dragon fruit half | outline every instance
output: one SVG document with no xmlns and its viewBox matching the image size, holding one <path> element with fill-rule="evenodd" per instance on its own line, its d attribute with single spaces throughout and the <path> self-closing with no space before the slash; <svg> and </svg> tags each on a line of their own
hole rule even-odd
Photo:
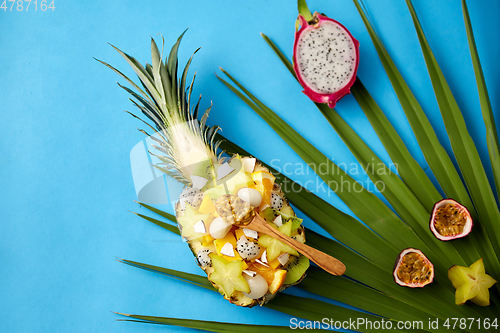
<svg viewBox="0 0 500 333">
<path fill-rule="evenodd" d="M 313 101 L 317 103 L 327 103 L 332 109 L 338 100 L 350 92 L 350 87 L 355 83 L 359 59 L 359 43 L 341 23 L 316 12 L 308 22 L 301 14 L 298 19 L 301 27 L 295 34 L 294 51 L 294 68 L 297 78 L 304 89 L 304 93 Z"/>
</svg>

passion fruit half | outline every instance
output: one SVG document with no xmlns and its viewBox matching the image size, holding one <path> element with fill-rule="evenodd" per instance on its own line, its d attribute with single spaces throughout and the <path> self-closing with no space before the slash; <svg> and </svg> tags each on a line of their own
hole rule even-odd
<svg viewBox="0 0 500 333">
<path fill-rule="evenodd" d="M 435 237 L 443 241 L 447 241 L 464 237 L 470 233 L 473 223 L 471 216 L 467 208 L 456 201 L 452 199 L 443 199 L 434 205 L 430 221 L 430 228 Z"/>
<path fill-rule="evenodd" d="M 393 274 L 396 283 L 402 286 L 413 288 L 424 287 L 424 286 L 433 282 L 434 274 L 434 266 L 430 261 L 420 250 L 412 248 L 406 248 L 398 256 Z"/>
</svg>

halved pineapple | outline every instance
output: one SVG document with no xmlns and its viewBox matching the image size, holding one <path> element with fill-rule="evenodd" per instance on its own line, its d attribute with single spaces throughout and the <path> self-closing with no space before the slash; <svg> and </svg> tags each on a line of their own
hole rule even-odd
<svg viewBox="0 0 500 333">
<path fill-rule="evenodd" d="M 259 244 L 260 235 L 232 225 L 228 220 L 234 215 L 236 220 L 240 218 L 251 217 L 255 214 L 280 215 L 280 221 L 268 221 L 285 226 L 290 220 L 299 234 L 303 236 L 303 228 L 296 225 L 298 220 L 269 170 L 254 158 L 235 156 L 226 163 L 217 152 L 219 144 L 216 140 L 217 126 L 208 127 L 206 123 L 210 107 L 198 118 L 199 105 L 192 108 L 190 99 L 193 85 L 185 83 L 190 61 L 186 65 L 183 76 L 177 73 L 177 51 L 182 38 L 182 34 L 164 60 L 155 41 L 151 39 L 152 62 L 144 67 L 134 58 L 115 48 L 127 61 L 138 75 L 141 85 L 137 85 L 120 71 L 103 62 L 107 66 L 123 77 L 137 91 L 124 87 L 134 97 L 134 102 L 151 123 L 144 121 L 151 129 L 159 131 L 151 138 L 155 144 L 153 149 L 161 162 L 157 168 L 185 185 L 184 189 L 175 208 L 181 234 L 187 242 L 214 286 L 231 302 L 243 306 L 251 306 L 269 301 L 277 291 L 301 281 L 310 262 L 290 249 L 266 238 Z M 248 267 L 259 261 L 272 272 L 273 280 L 258 277 Z M 242 199 L 248 207 L 250 201 L 255 206 L 248 210 L 251 214 L 235 215 L 229 213 L 240 208 Z M 217 210 L 216 201 L 223 196 L 227 196 L 225 211 Z M 259 292 L 252 292 L 250 286 L 259 287 Z M 243 189 L 245 194 L 238 199 L 238 192 Z M 264 255 L 269 251 L 269 261 Z M 269 285 L 265 286 L 264 279 Z"/>
</svg>

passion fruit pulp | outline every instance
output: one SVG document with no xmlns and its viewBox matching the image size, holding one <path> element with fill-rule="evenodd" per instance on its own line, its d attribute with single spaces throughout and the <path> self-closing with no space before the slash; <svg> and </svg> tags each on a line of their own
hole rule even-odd
<svg viewBox="0 0 500 333">
<path fill-rule="evenodd" d="M 224 221 L 230 224 L 248 224 L 252 220 L 254 213 L 255 215 L 253 208 L 246 202 L 240 198 L 232 194 L 226 194 L 228 195 L 223 195 L 218 198 L 215 204 L 216 210 L 217 212 Z"/>
<path fill-rule="evenodd" d="M 472 228 L 473 224 L 471 216 L 467 208 L 456 201 L 452 199 L 445 199 L 438 202 L 434 205 L 430 221 L 430 228 L 435 237 L 443 241 L 447 241 L 463 237 L 469 234 Z"/>
<path fill-rule="evenodd" d="M 434 269 L 433 265 L 425 255 L 420 250 L 412 248 L 407 248 L 401 252 L 397 259 L 393 275 L 396 283 L 402 286 L 413 288 L 423 287 L 433 281 L 434 275 Z"/>
</svg>

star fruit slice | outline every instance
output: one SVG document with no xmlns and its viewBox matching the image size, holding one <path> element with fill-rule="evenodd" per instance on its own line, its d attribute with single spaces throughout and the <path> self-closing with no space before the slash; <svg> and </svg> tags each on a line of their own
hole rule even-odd
<svg viewBox="0 0 500 333">
<path fill-rule="evenodd" d="M 190 205 L 187 202 L 184 214 L 177 217 L 177 220 L 181 227 L 181 234 L 183 238 L 190 239 L 196 239 L 202 237 L 208 233 L 200 233 L 196 232 L 194 227 L 199 221 L 203 221 L 205 225 L 212 220 L 211 214 L 203 214 L 199 213 Z"/>
<path fill-rule="evenodd" d="M 473 263 L 470 267 L 456 266 L 452 266 L 448 272 L 448 276 L 456 290 L 455 297 L 455 303 L 458 305 L 463 305 L 467 300 L 471 300 L 474 303 L 480 306 L 488 306 L 490 303 L 489 287 L 490 289 L 497 281 L 485 273 L 483 260 L 482 258 Z"/>
<path fill-rule="evenodd" d="M 214 270 L 209 276 L 209 280 L 217 284 L 222 290 L 227 298 L 231 297 L 235 290 L 241 291 L 246 293 L 250 293 L 250 289 L 248 284 L 242 275 L 244 266 L 242 261 L 232 261 L 230 262 L 214 253 L 210 253 L 210 257 L 211 257 Z"/>
<path fill-rule="evenodd" d="M 281 253 L 288 253 L 292 255 L 299 256 L 299 253 L 293 248 L 285 244 L 273 237 L 268 235 L 262 235 L 259 239 L 259 245 L 265 247 L 267 252 L 267 259 L 270 263 L 277 258 Z M 293 226 L 293 222 L 291 220 L 277 229 L 287 236 L 291 236 Z"/>
</svg>

